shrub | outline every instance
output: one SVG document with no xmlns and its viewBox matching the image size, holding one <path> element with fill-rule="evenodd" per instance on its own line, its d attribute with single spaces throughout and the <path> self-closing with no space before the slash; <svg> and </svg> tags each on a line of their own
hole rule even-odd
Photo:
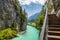
<svg viewBox="0 0 60 40">
<path fill-rule="evenodd" d="M 7 28 L 9 29 L 1 30 L 0 33 L 0 40 L 7 40 L 12 38 L 16 36 L 17 32 L 16 31 L 11 29 L 12 28 Z"/>
</svg>

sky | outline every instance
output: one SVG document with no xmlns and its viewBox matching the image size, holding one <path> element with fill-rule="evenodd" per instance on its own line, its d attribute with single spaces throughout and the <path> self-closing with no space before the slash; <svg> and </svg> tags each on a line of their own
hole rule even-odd
<svg viewBox="0 0 60 40">
<path fill-rule="evenodd" d="M 38 4 L 44 5 L 46 1 L 47 0 L 19 0 L 22 5 L 28 5 L 32 3 L 30 2 L 36 3 L 40 3 Z"/>
<path fill-rule="evenodd" d="M 20 3 L 22 7 L 23 10 L 24 8 L 27 13 L 28 17 L 29 17 L 41 11 L 42 10 L 42 6 L 45 4 L 46 0 L 19 0 Z"/>
</svg>

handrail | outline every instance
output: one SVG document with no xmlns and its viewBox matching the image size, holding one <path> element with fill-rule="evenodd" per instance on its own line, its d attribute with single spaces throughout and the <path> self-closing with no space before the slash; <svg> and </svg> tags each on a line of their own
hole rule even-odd
<svg viewBox="0 0 60 40">
<path fill-rule="evenodd" d="M 44 35 L 46 37 L 45 33 L 46 29 L 47 25 L 46 27 L 47 23 L 47 9 L 46 12 L 43 24 L 42 29 L 40 35 L 40 40 L 45 40 Z"/>
</svg>

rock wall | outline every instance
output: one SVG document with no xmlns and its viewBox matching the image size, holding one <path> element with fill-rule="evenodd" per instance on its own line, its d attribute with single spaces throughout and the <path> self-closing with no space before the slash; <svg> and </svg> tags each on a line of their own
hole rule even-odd
<svg viewBox="0 0 60 40">
<path fill-rule="evenodd" d="M 20 7 L 18 0 L 0 0 L 0 29 L 9 28 L 9 27 L 14 27 L 14 25 L 16 25 L 16 27 L 18 27 L 18 30 L 22 30 L 27 27 L 22 27 L 22 24 L 24 24 L 24 22 L 27 23 L 25 20 L 26 20 L 26 15 L 23 14 L 21 11 L 23 10 Z M 22 18 L 22 17 L 25 17 L 25 19 Z M 21 21 L 23 21 L 22 23 Z M 23 20 L 24 20 L 24 21 Z M 22 28 L 22 29 L 21 28 Z"/>
<path fill-rule="evenodd" d="M 47 7 L 48 5 L 48 11 L 52 12 L 53 8 L 55 10 L 53 11 L 57 14 L 60 9 L 60 0 L 48 0 Z"/>
</svg>

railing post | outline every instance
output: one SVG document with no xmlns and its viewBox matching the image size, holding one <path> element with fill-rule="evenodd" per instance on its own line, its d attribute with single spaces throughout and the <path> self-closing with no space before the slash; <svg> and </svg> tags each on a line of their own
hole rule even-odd
<svg viewBox="0 0 60 40">
<path fill-rule="evenodd" d="M 40 40 L 48 40 L 47 36 L 48 32 L 48 21 L 47 14 L 48 16 L 47 11 L 47 5 L 45 6 L 46 8 L 46 12 L 43 24 L 42 29 L 40 35 Z"/>
</svg>

